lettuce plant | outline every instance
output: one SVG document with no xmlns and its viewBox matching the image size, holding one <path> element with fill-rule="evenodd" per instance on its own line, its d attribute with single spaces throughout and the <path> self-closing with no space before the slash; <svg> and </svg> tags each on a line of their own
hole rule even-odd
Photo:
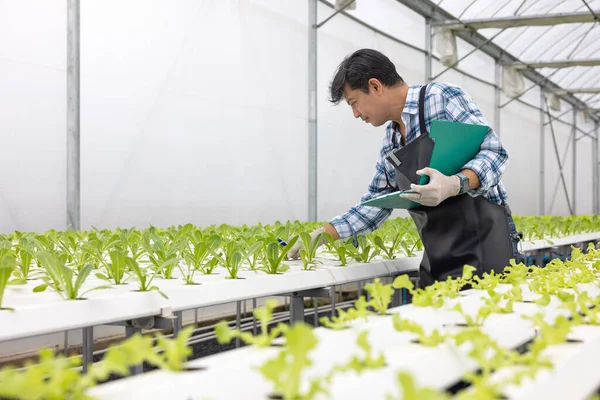
<svg viewBox="0 0 600 400">
<path fill-rule="evenodd" d="M 182 241 L 178 242 L 173 242 L 169 239 L 160 235 L 155 229 L 150 229 L 144 233 L 143 244 L 155 273 L 161 276 L 165 279 L 173 279 L 173 273 L 179 262 L 179 257 L 180 249 L 186 244 Z"/>
<path fill-rule="evenodd" d="M 398 384 L 401 389 L 401 393 L 399 397 L 388 394 L 386 398 L 388 400 L 450 400 L 452 396 L 444 392 L 440 392 L 434 389 L 428 388 L 420 388 L 415 384 L 414 379 L 408 372 L 401 371 L 397 373 Z"/>
<path fill-rule="evenodd" d="M 155 276 L 154 274 L 148 274 L 147 270 L 140 267 L 138 261 L 128 257 L 127 262 L 133 274 L 137 279 L 139 283 L 138 291 L 143 292 L 147 291 L 156 290 L 160 295 L 166 299 L 168 298 L 158 287 L 151 284 Z"/>
<path fill-rule="evenodd" d="M 252 312 L 259 322 L 261 327 L 260 334 L 254 336 L 249 332 L 245 332 L 235 329 L 231 329 L 226 321 L 219 322 L 215 327 L 215 332 L 217 340 L 219 344 L 226 344 L 235 338 L 240 338 L 244 343 L 260 347 L 266 347 L 270 346 L 273 340 L 283 333 L 287 332 L 288 325 L 280 323 L 269 332 L 268 327 L 271 321 L 274 308 L 278 305 L 278 301 L 273 299 L 268 299 L 263 307 L 258 307 Z"/>
<path fill-rule="evenodd" d="M 333 316 L 330 318 L 326 316 L 319 319 L 320 323 L 327 328 L 337 330 L 343 329 L 347 328 L 352 321 L 359 318 L 367 318 L 371 313 L 368 309 L 369 304 L 366 300 L 364 296 L 360 296 L 360 298 L 355 302 L 354 307 L 350 308 L 346 312 L 342 309 L 337 310 L 337 316 Z"/>
<path fill-rule="evenodd" d="M 234 241 L 230 241 L 222 248 L 223 254 L 219 252 L 213 252 L 214 256 L 218 259 L 220 264 L 226 268 L 229 274 L 228 279 L 238 279 L 238 273 L 242 267 L 242 263 L 245 258 L 254 253 L 262 246 L 258 242 L 247 249 L 241 242 Z"/>
<path fill-rule="evenodd" d="M 2 308 L 2 303 L 5 290 L 9 283 L 9 280 L 12 274 L 16 267 L 16 261 L 14 257 L 8 254 L 3 254 L 5 255 L 0 256 L 0 310 L 7 308 Z"/>
<path fill-rule="evenodd" d="M 298 240 L 299 236 L 295 236 L 283 249 L 279 243 L 269 243 L 266 247 L 263 259 L 264 266 L 259 269 L 269 274 L 277 274 L 289 270 L 289 266 L 282 263 L 286 258 L 288 253 Z"/>
<path fill-rule="evenodd" d="M 348 257 L 351 257 L 352 254 L 354 254 L 355 249 L 352 243 L 353 239 L 349 237 L 346 241 L 340 240 L 333 240 L 333 238 L 330 234 L 330 239 L 326 243 L 330 253 L 337 256 L 337 257 L 340 262 L 340 266 L 346 266 L 348 263 Z"/>
<path fill-rule="evenodd" d="M 359 235 L 357 238 L 358 243 L 358 247 L 351 250 L 351 256 L 359 262 L 364 263 L 369 263 L 376 256 L 380 253 L 380 250 L 370 245 L 365 235 Z"/>
<path fill-rule="evenodd" d="M 109 253 L 111 262 L 103 264 L 105 265 L 106 274 L 96 273 L 96 277 L 103 280 L 110 282 L 115 285 L 120 285 L 125 283 L 127 279 L 125 279 L 125 273 L 127 270 L 127 256 L 124 250 L 114 250 Z"/>
<path fill-rule="evenodd" d="M 187 343 L 194 330 L 194 326 L 188 326 L 181 330 L 176 337 L 171 339 L 159 334 L 156 336 L 158 349 L 160 354 L 153 363 L 153 364 L 162 369 L 176 372 L 184 370 L 188 358 L 193 352 Z"/>
<path fill-rule="evenodd" d="M 372 282 L 365 285 L 364 288 L 370 293 L 371 299 L 369 303 L 378 314 L 382 315 L 386 315 L 387 309 L 391 301 L 393 294 L 394 294 L 394 290 L 391 284 L 382 284 L 379 278 L 375 278 Z"/>
<path fill-rule="evenodd" d="M 64 265 L 64 261 L 47 252 L 39 252 L 36 257 L 44 264 L 46 274 L 40 278 L 44 283 L 35 287 L 34 292 L 44 292 L 48 286 L 58 293 L 64 298 L 70 300 L 76 300 L 83 299 L 84 295 L 94 290 L 111 288 L 111 286 L 103 285 L 92 288 L 82 292 L 81 291 L 84 282 L 92 271 L 92 264 L 88 263 L 75 275 L 72 269 Z"/>
<path fill-rule="evenodd" d="M 417 335 L 419 343 L 426 346 L 434 347 L 445 341 L 447 335 L 440 333 L 440 330 L 434 329 L 430 334 L 426 334 L 423 328 L 419 324 L 406 319 L 402 319 L 399 313 L 395 313 L 393 319 L 394 329 L 399 332 L 409 332 Z"/>
<path fill-rule="evenodd" d="M 266 361 L 259 369 L 263 377 L 272 384 L 273 390 L 273 394 L 281 396 L 284 400 L 288 400 L 304 398 L 312 398 L 309 394 L 301 393 L 301 380 L 304 370 L 308 367 L 312 366 L 312 361 L 309 357 L 309 353 L 317 346 L 318 340 L 311 327 L 303 322 L 298 322 L 285 332 L 285 344 L 277 356 Z M 312 384 L 310 389 L 315 390 L 315 388 Z"/>
<path fill-rule="evenodd" d="M 17 256 L 18 268 L 15 272 L 18 279 L 18 283 L 25 284 L 27 280 L 33 278 L 30 274 L 35 252 L 35 238 L 33 234 L 24 234 L 19 240 L 19 244 L 16 246 L 15 251 Z"/>
<path fill-rule="evenodd" d="M 194 284 L 194 276 L 196 271 L 200 271 L 204 274 L 212 274 L 212 273 L 218 264 L 218 259 L 212 258 L 209 261 L 209 256 L 220 246 L 221 238 L 215 234 L 205 239 L 204 239 L 201 234 L 198 236 L 190 236 L 190 242 L 182 251 L 182 256 L 185 261 L 187 268 L 183 268 L 180 264 L 178 266 L 186 284 Z"/>
<path fill-rule="evenodd" d="M 310 235 L 310 234 L 306 232 L 299 233 L 302 240 L 302 247 L 299 252 L 301 258 L 303 263 L 303 269 L 308 270 L 314 268 L 316 263 L 320 263 L 320 261 L 316 260 L 316 253 L 320 243 L 325 241 L 324 237 L 332 236 L 325 232 L 318 234 L 313 240 Z M 297 240 L 297 236 L 295 239 Z"/>
</svg>

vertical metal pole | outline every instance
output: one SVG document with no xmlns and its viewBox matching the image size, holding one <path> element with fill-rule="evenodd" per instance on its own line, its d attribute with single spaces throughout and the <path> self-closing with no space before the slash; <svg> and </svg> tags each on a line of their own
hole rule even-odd
<svg viewBox="0 0 600 400">
<path fill-rule="evenodd" d="M 296 292 L 293 292 L 290 301 L 290 324 L 292 325 L 298 322 L 304 322 L 304 297 L 300 295 Z"/>
<path fill-rule="evenodd" d="M 141 333 L 141 329 L 130 326 L 126 326 L 126 337 L 127 339 L 137 333 Z M 130 375 L 134 375 L 141 374 L 143 371 L 143 364 L 138 364 L 131 367 L 130 368 Z"/>
<path fill-rule="evenodd" d="M 173 313 L 177 317 L 174 321 L 173 336 L 176 338 L 179 334 L 181 332 L 183 321 L 182 319 L 183 315 L 182 316 L 183 311 L 178 311 Z"/>
<path fill-rule="evenodd" d="M 401 305 L 402 303 L 403 296 L 402 289 L 394 289 L 394 293 L 393 294 L 391 303 L 391 307 L 397 307 Z"/>
<path fill-rule="evenodd" d="M 596 199 L 594 209 L 596 214 L 600 214 L 600 161 L 599 157 L 600 149 L 600 140 L 598 140 L 598 126 L 600 126 L 600 123 L 596 122 L 594 129 L 594 132 L 596 136 L 596 143 L 594 143 L 595 154 L 594 161 L 594 169 L 595 173 L 594 178 L 594 182 L 596 185 Z"/>
<path fill-rule="evenodd" d="M 577 194 L 576 192 L 577 188 L 576 184 L 577 180 L 577 142 L 576 138 L 577 134 L 577 109 L 573 108 L 572 136 L 572 158 L 573 156 L 572 165 L 572 202 L 573 206 L 572 211 L 575 216 L 577 213 Z"/>
<path fill-rule="evenodd" d="M 237 301 L 236 304 L 236 327 L 238 331 L 241 329 L 241 301 Z M 235 344 L 236 348 L 240 347 L 241 342 L 239 337 L 236 337 L 236 339 Z"/>
<path fill-rule="evenodd" d="M 544 123 L 545 117 L 545 100 L 544 93 L 540 87 L 540 188 L 539 195 L 540 209 L 539 214 L 544 216 L 545 212 L 545 127 Z"/>
<path fill-rule="evenodd" d="M 494 125 L 495 125 L 494 129 L 498 136 L 500 136 L 501 124 L 500 120 L 501 116 L 500 101 L 501 103 L 501 91 L 500 87 L 501 83 L 501 69 L 500 62 L 496 59 L 495 68 L 495 88 L 494 111 Z"/>
<path fill-rule="evenodd" d="M 314 320 L 314 326 L 317 327 L 319 326 L 318 317 L 318 299 L 315 297 L 312 298 L 313 302 Z"/>
<path fill-rule="evenodd" d="M 82 329 L 83 336 L 82 345 L 83 363 L 82 368 L 83 366 L 83 372 L 87 374 L 90 365 L 93 363 L 93 344 L 94 340 L 93 331 L 93 327 L 86 327 Z"/>
<path fill-rule="evenodd" d="M 429 83 L 433 75 L 432 72 L 432 27 L 430 18 L 426 18 L 425 21 L 426 24 L 425 29 L 425 48 L 426 52 L 425 59 L 425 79 L 426 83 Z"/>
<path fill-rule="evenodd" d="M 67 115 L 67 229 L 80 230 L 80 0 L 67 0 Z"/>
<path fill-rule="evenodd" d="M 68 355 L 69 342 L 68 344 L 68 331 L 65 331 L 64 334 L 63 352 L 63 353 L 65 357 Z"/>
<path fill-rule="evenodd" d="M 308 152 L 309 159 L 308 166 L 308 217 L 309 221 L 317 221 L 317 25 L 317 0 L 308 0 L 309 23 L 308 58 L 308 140 L 309 147 Z"/>
<path fill-rule="evenodd" d="M 332 319 L 335 315 L 336 317 L 336 286 L 332 286 L 330 293 L 331 293 L 331 315 Z"/>
<path fill-rule="evenodd" d="M 257 322 L 256 317 L 253 312 L 253 335 L 256 336 L 257 334 Z M 257 302 L 255 297 L 252 301 L 253 303 L 253 311 L 257 308 Z"/>
</svg>

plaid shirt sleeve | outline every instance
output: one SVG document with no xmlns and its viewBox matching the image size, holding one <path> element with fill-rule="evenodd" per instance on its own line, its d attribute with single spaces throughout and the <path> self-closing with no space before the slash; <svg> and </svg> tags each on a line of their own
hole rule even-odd
<svg viewBox="0 0 600 400">
<path fill-rule="evenodd" d="M 503 147 L 499 138 L 495 131 L 490 128 L 481 146 L 480 151 L 473 159 L 463 166 L 463 169 L 470 169 L 478 176 L 480 183 L 479 187 L 468 192 L 472 196 L 484 195 L 499 183 L 508 165 L 508 155 Z M 447 86 L 443 93 L 445 100 L 445 107 L 446 117 L 450 120 L 465 123 L 484 125 L 488 125 L 479 108 L 470 96 L 459 88 Z"/>
<path fill-rule="evenodd" d="M 345 213 L 336 217 L 330 221 L 340 236 L 343 241 L 353 236 L 355 246 L 358 246 L 357 236 L 363 234 L 367 234 L 379 228 L 387 219 L 392 213 L 392 209 L 364 206 L 357 204 L 351 208 Z M 374 197 L 389 193 L 396 188 L 395 179 L 395 172 L 392 165 L 384 159 L 393 148 L 392 143 L 392 129 L 390 124 L 386 130 L 386 134 L 382 141 L 382 147 L 380 153 L 380 157 L 376 164 L 374 177 L 368 187 L 367 193 L 363 195 L 360 202 L 366 201 Z M 393 188 L 387 188 L 386 169 L 390 184 Z"/>
</svg>

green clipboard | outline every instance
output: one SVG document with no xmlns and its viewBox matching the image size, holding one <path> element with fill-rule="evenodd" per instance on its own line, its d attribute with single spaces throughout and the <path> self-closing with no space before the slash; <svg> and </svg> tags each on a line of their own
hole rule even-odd
<svg viewBox="0 0 600 400">
<path fill-rule="evenodd" d="M 452 175 L 457 173 L 471 160 L 478 154 L 489 129 L 487 125 L 466 124 L 452 121 L 434 120 L 431 125 L 429 136 L 435 140 L 430 163 L 430 167 L 439 171 L 445 175 Z M 410 209 L 421 206 L 420 204 L 398 196 L 402 193 L 415 193 L 410 191 L 396 192 L 380 196 L 361 203 L 360 205 L 384 208 Z M 419 185 L 426 185 L 429 180 L 428 176 L 422 175 Z"/>
</svg>

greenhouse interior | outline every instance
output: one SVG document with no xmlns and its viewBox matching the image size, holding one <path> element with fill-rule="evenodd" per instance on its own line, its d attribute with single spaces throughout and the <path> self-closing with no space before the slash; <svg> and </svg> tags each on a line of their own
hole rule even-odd
<svg viewBox="0 0 600 400">
<path fill-rule="evenodd" d="M 470 399 L 577 400 L 600 399 L 600 373 L 590 366 L 600 358 L 600 158 L 600 0 L 0 0 L 0 123 L 4 152 L 0 182 L 0 399 L 47 400 L 154 400 Z"/>
</svg>

